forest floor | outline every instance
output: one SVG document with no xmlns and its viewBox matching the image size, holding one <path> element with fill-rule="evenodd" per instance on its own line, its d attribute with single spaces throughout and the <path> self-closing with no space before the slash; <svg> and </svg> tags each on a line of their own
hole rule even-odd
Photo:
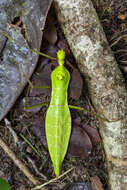
<svg viewBox="0 0 127 190">
<path fill-rule="evenodd" d="M 48 185 L 47 188 L 53 190 L 75 190 L 73 189 L 80 190 L 82 185 L 87 190 L 108 190 L 107 184 L 108 176 L 107 178 L 105 158 L 102 142 L 98 130 L 98 117 L 95 113 L 95 111 L 91 104 L 85 83 L 85 80 L 76 66 L 76 63 L 74 59 L 54 14 L 52 8 L 47 20 L 43 37 L 41 51 L 56 57 L 57 50 L 63 48 L 67 56 L 66 66 L 71 74 L 71 81 L 69 86 L 68 99 L 70 104 L 86 108 L 91 114 L 86 111 L 71 110 L 72 122 L 72 132 L 69 145 L 69 148 L 61 170 L 62 173 L 74 167 L 72 171 L 55 182 Z M 37 178 L 43 183 L 55 177 L 51 160 L 48 152 L 45 134 L 45 118 L 47 107 L 40 107 L 28 110 L 24 110 L 24 100 L 26 95 L 27 87 L 26 88 L 21 95 L 12 109 L 6 117 L 7 120 L 10 121 L 9 125 L 12 130 L 8 131 L 7 124 L 3 119 L 0 125 L 0 132 L 3 137 L 3 139 L 16 154 L 18 158 L 22 160 L 30 169 Z M 92 0 L 99 17 L 108 41 L 121 70 L 125 77 L 125 81 L 127 78 L 126 72 L 127 58 L 127 2 L 124 0 L 114 0 L 110 1 L 102 0 Z M 6 154 L 0 148 L 0 176 L 7 180 L 11 184 L 12 190 L 28 190 L 33 186 Z M 51 84 L 50 76 L 52 71 L 56 66 L 56 62 L 46 58 L 40 57 L 38 62 L 38 66 L 31 80 L 33 84 L 44 86 Z M 51 89 L 31 89 L 28 99 L 28 105 L 33 105 L 50 100 Z M 16 140 L 17 146 L 15 143 Z"/>
</svg>

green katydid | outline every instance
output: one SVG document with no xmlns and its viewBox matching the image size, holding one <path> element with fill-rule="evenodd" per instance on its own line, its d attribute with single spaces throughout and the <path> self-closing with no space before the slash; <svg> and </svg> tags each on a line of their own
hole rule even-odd
<svg viewBox="0 0 127 190">
<path fill-rule="evenodd" d="M 54 169 L 56 176 L 59 176 L 60 172 L 60 169 L 66 153 L 70 136 L 71 130 L 71 118 L 70 111 L 68 106 L 67 97 L 67 92 L 70 79 L 70 75 L 68 71 L 64 66 L 64 64 L 65 54 L 63 50 L 59 50 L 57 53 L 58 61 L 59 66 L 56 67 L 52 73 L 51 77 L 52 81 L 52 89 L 51 100 L 46 116 L 46 135 L 48 146 L 49 152 L 53 163 Z"/>
<path fill-rule="evenodd" d="M 60 169 L 66 153 L 67 151 L 70 136 L 71 132 L 71 117 L 69 107 L 67 100 L 67 96 L 68 94 L 67 92 L 70 79 L 70 75 L 68 70 L 64 67 L 65 52 L 62 50 L 57 51 L 58 65 L 54 70 L 51 75 L 52 85 L 52 91 L 50 104 L 47 111 L 46 116 L 46 120 L 45 124 L 46 130 L 46 135 L 48 147 L 51 159 L 53 163 L 54 171 L 57 177 L 58 176 L 60 175 Z M 28 109 L 33 108 L 38 106 L 38 105 L 27 107 L 27 98 L 29 93 L 30 87 L 31 86 L 35 88 L 37 86 L 33 86 L 29 80 L 28 78 L 27 80 L 30 86 L 28 88 L 26 97 L 25 102 L 25 108 Z M 44 103 L 42 104 L 38 104 L 44 106 L 48 103 Z M 71 106 L 75 109 L 76 107 Z M 45 88 L 49 88 L 48 86 Z"/>
</svg>

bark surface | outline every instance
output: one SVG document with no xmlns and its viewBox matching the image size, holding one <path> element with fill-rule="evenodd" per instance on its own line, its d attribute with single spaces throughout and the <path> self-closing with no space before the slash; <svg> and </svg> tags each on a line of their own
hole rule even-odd
<svg viewBox="0 0 127 190">
<path fill-rule="evenodd" d="M 100 120 L 100 133 L 102 137 L 103 142 L 106 156 L 108 172 L 109 180 L 109 190 L 123 190 L 127 189 L 127 116 L 127 92 L 125 86 L 125 82 L 123 78 L 122 74 L 115 60 L 111 50 L 107 42 L 106 38 L 91 0 L 78 0 L 80 1 L 72 0 L 68 1 L 64 0 L 54 0 L 54 4 L 57 14 L 59 22 L 61 25 L 64 32 L 66 38 L 74 55 L 79 67 L 81 71 L 84 75 L 86 79 L 88 87 L 90 97 L 95 108 L 98 113 L 109 120 L 111 122 Z"/>
</svg>

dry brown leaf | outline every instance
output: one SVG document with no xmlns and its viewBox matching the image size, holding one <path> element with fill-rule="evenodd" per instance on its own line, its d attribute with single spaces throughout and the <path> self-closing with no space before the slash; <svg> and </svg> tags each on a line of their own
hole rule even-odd
<svg viewBox="0 0 127 190">
<path fill-rule="evenodd" d="M 90 138 L 93 144 L 98 144 L 102 141 L 101 140 L 98 130 L 97 132 L 97 128 L 89 126 L 90 125 L 83 125 L 83 128 L 86 132 Z"/>
<path fill-rule="evenodd" d="M 91 152 L 92 148 L 92 144 L 90 139 L 86 132 L 77 125 L 74 125 L 72 129 L 72 132 L 69 145 L 68 150 L 69 155 L 76 157 L 84 158 L 88 157 Z"/>
<path fill-rule="evenodd" d="M 55 45 L 55 44 L 57 40 L 57 33 L 56 28 L 53 21 L 52 15 L 49 13 L 47 19 L 46 18 L 46 23 L 43 36 L 50 44 Z"/>
<path fill-rule="evenodd" d="M 92 188 L 95 190 L 104 190 L 101 182 L 98 176 L 95 176 L 90 178 L 91 180 Z"/>
</svg>

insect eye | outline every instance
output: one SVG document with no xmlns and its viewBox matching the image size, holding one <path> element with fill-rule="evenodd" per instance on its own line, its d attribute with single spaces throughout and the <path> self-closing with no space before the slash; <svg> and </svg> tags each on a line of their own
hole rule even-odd
<svg viewBox="0 0 127 190">
<path fill-rule="evenodd" d="M 63 80 L 65 78 L 65 74 L 61 72 L 59 72 L 56 74 L 56 78 L 59 80 Z"/>
</svg>

